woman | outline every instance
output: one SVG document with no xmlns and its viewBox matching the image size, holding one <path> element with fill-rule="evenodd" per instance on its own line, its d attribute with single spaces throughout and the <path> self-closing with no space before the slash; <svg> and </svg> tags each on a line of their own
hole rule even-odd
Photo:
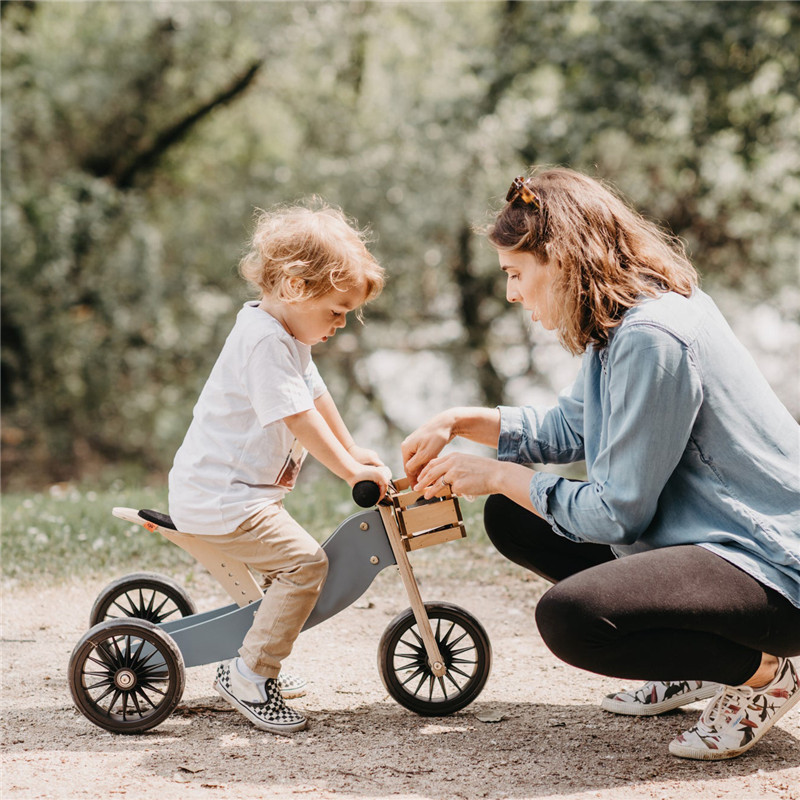
<svg viewBox="0 0 800 800">
<path fill-rule="evenodd" d="M 653 715 L 714 695 L 696 725 L 669 744 L 673 755 L 701 759 L 734 758 L 753 746 L 800 698 L 800 683 L 789 657 L 800 655 L 800 444 L 798 425 L 778 400 L 709 297 L 698 288 L 696 273 L 678 243 L 633 211 L 601 183 L 567 169 L 553 169 L 513 181 L 504 206 L 487 232 L 507 279 L 507 300 L 521 304 L 573 354 L 583 354 L 579 376 L 553 408 L 452 408 L 436 416 L 408 437 L 402 446 L 406 472 L 429 497 L 441 482 L 463 495 L 489 494 L 484 521 L 491 541 L 508 558 L 556 584 L 539 600 L 535 619 L 546 645 L 565 662 L 600 674 L 648 681 L 640 690 L 607 696 L 601 705 L 610 712 Z M 587 479 L 582 482 L 531 470 L 526 464 L 579 462 L 586 461 Z M 440 450 L 457 435 L 498 449 L 498 460 Z"/>
</svg>

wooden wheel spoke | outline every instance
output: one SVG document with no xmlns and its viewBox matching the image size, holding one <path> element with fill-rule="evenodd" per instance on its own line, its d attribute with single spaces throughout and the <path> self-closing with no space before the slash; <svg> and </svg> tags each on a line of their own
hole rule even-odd
<svg viewBox="0 0 800 800">
<path fill-rule="evenodd" d="M 413 692 L 413 694 L 418 695 L 421 688 L 427 679 L 429 674 L 427 670 L 419 670 L 422 674 L 420 680 Z"/>
<path fill-rule="evenodd" d="M 407 684 L 413 680 L 421 674 L 423 674 L 423 682 L 424 680 L 424 671 L 422 667 L 418 667 L 415 671 L 404 680 L 401 685 L 405 686 Z"/>
<path fill-rule="evenodd" d="M 88 685 L 85 687 L 87 691 L 92 691 L 101 687 L 113 687 L 113 680 L 107 677 L 106 678 L 95 683 L 91 685 Z M 104 694 L 100 697 L 105 696 Z"/>
<path fill-rule="evenodd" d="M 471 676 L 467 673 L 457 667 L 451 665 L 450 670 L 465 677 L 465 678 L 469 679 Z"/>
<path fill-rule="evenodd" d="M 452 642 L 450 644 L 451 649 L 452 648 L 459 644 L 465 637 L 469 635 L 467 631 L 464 631 L 459 637 Z"/>
<path fill-rule="evenodd" d="M 460 694 L 462 686 L 461 687 L 451 674 L 449 670 L 448 670 L 443 677 L 447 678 L 453 685 Z"/>
<path fill-rule="evenodd" d="M 155 704 L 148 694 L 148 691 L 161 695 L 162 699 L 165 695 L 165 693 L 158 690 L 153 687 L 149 686 L 139 686 L 137 688 L 137 692 L 154 710 L 157 706 L 157 702 Z"/>
<path fill-rule="evenodd" d="M 115 600 L 112 605 L 117 607 L 122 613 L 124 617 L 129 617 L 135 615 L 136 610 L 129 602 L 129 607 L 125 608 L 120 604 L 118 600 Z M 123 595 L 128 601 L 129 599 L 127 595 Z"/>
<path fill-rule="evenodd" d="M 97 664 L 108 672 L 109 670 L 113 669 L 113 664 L 106 660 L 101 660 L 93 657 L 91 655 L 87 657 L 87 661 L 92 661 Z"/>
<path fill-rule="evenodd" d="M 395 653 L 395 658 L 418 659 L 420 658 L 420 652 L 414 653 Z"/>
<path fill-rule="evenodd" d="M 170 602 L 170 597 L 165 596 L 162 602 L 154 609 L 153 614 L 157 617 L 159 621 L 173 614 L 174 610 L 170 611 L 169 613 L 162 616 L 161 612 L 164 607 Z"/>
<path fill-rule="evenodd" d="M 451 622 L 450 626 L 447 631 L 444 638 L 440 640 L 438 633 L 438 625 L 437 628 L 437 639 L 442 645 L 447 646 L 450 644 L 448 640 L 450 636 L 455 628 L 455 623 Z M 438 621 L 441 622 L 441 619 Z"/>
</svg>

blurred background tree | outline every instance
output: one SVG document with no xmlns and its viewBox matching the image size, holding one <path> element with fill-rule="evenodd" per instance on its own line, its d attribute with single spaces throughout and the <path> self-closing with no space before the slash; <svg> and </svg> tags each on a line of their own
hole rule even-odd
<svg viewBox="0 0 800 800">
<path fill-rule="evenodd" d="M 342 208 L 374 233 L 373 250 L 390 273 L 388 288 L 367 312 L 367 327 L 352 325 L 314 355 L 349 423 L 397 466 L 397 442 L 408 429 L 446 404 L 547 401 L 574 374 L 575 364 L 546 333 L 532 332 L 517 311 L 508 308 L 495 256 L 475 230 L 502 198 L 511 179 L 532 164 L 564 164 L 610 181 L 647 215 L 661 221 L 686 240 L 701 275 L 787 405 L 800 417 L 798 390 L 800 206 L 800 4 L 789 2 L 564 3 L 168 2 L 2 2 L 2 477 L 5 486 L 71 479 L 129 462 L 157 475 L 167 468 L 188 424 L 194 402 L 247 291 L 235 273 L 256 209 L 317 195 Z"/>
</svg>

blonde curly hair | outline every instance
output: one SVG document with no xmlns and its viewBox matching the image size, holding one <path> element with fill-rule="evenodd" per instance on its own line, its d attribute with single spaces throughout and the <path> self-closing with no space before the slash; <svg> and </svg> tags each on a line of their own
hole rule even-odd
<svg viewBox="0 0 800 800">
<path fill-rule="evenodd" d="M 698 276 L 678 239 L 634 211 L 612 190 L 597 180 L 565 168 L 551 168 L 516 180 L 509 191 L 507 202 L 484 232 L 496 250 L 510 252 L 530 252 L 543 263 L 554 263 L 558 269 L 553 289 L 559 309 L 558 332 L 562 344 L 573 354 L 582 354 L 590 343 L 602 348 L 608 344 L 611 332 L 620 322 L 625 312 L 647 296 L 653 297 L 662 292 L 673 291 L 688 297 L 698 284 Z"/>
<path fill-rule="evenodd" d="M 287 206 L 257 213 L 256 225 L 248 251 L 241 260 L 239 266 L 239 274 L 262 295 L 290 303 L 321 297 L 333 290 L 345 291 L 360 286 L 364 288 L 364 304 L 382 292 L 385 280 L 384 271 L 367 249 L 365 233 L 357 229 L 340 210 L 314 199 L 312 206 Z"/>
</svg>

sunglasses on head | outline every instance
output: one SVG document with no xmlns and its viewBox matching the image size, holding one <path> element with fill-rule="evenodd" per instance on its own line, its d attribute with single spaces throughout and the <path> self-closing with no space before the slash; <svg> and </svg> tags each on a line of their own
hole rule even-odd
<svg viewBox="0 0 800 800">
<path fill-rule="evenodd" d="M 506 196 L 506 201 L 512 204 L 515 200 L 520 199 L 526 204 L 533 204 L 537 210 L 541 210 L 540 199 L 537 194 L 530 189 L 527 184 L 527 179 L 520 176 L 513 180 Z"/>
</svg>

